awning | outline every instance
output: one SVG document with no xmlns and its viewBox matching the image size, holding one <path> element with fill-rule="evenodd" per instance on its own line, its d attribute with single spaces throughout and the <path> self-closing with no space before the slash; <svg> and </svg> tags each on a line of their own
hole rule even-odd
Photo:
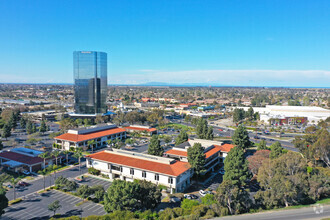
<svg viewBox="0 0 330 220">
<path fill-rule="evenodd" d="M 10 167 L 13 168 L 18 167 L 23 165 L 24 164 L 16 161 L 10 160 L 6 162 L 4 162 L 0 165 L 5 165 Z"/>
</svg>

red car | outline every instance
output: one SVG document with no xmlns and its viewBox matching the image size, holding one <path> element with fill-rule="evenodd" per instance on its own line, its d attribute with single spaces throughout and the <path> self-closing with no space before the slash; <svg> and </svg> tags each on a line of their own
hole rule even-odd
<svg viewBox="0 0 330 220">
<path fill-rule="evenodd" d="M 17 184 L 20 186 L 28 186 L 30 184 L 22 181 Z"/>
<path fill-rule="evenodd" d="M 219 131 L 223 131 L 223 129 L 218 129 Z"/>
</svg>

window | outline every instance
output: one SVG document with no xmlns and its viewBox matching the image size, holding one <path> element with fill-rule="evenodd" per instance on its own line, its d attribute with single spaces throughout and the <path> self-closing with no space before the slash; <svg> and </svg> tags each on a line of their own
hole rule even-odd
<svg viewBox="0 0 330 220">
<path fill-rule="evenodd" d="M 108 170 L 113 169 L 113 165 L 112 167 L 111 164 L 108 164 L 108 169 L 110 169 Z"/>
<path fill-rule="evenodd" d="M 168 183 L 171 184 L 173 184 L 173 178 L 171 177 L 168 178 Z"/>
<path fill-rule="evenodd" d="M 133 175 L 134 175 L 134 169 L 132 167 L 130 170 L 130 174 Z"/>
<path fill-rule="evenodd" d="M 158 181 L 159 181 L 159 174 L 155 174 L 155 180 Z"/>
<path fill-rule="evenodd" d="M 142 177 L 145 178 L 146 178 L 146 172 L 144 170 L 142 173 Z"/>
</svg>

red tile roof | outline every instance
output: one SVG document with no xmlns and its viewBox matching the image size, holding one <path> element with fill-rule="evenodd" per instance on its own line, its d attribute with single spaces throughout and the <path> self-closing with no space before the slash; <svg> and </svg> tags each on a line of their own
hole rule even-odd
<svg viewBox="0 0 330 220">
<path fill-rule="evenodd" d="M 225 144 L 223 145 L 214 145 L 214 148 L 213 148 L 205 153 L 205 155 L 206 159 L 210 157 L 216 153 L 220 151 L 224 152 L 228 152 L 235 146 L 230 144 Z M 174 155 L 187 157 L 187 151 L 183 151 L 172 149 L 169 150 L 164 153 Z"/>
<path fill-rule="evenodd" d="M 171 149 L 167 151 L 164 153 L 169 154 L 181 156 L 187 157 L 188 155 L 187 156 L 187 151 L 184 151 Z"/>
<path fill-rule="evenodd" d="M 146 131 L 150 132 L 157 131 L 157 129 L 155 128 L 148 128 L 150 129 L 146 128 L 137 127 L 131 126 L 127 126 L 129 127 L 123 127 L 127 130 L 133 130 L 142 131 Z"/>
<path fill-rule="evenodd" d="M 213 146 L 215 147 L 211 149 L 205 153 L 205 155 L 206 159 L 219 152 L 220 150 L 221 152 L 221 147 L 216 145 Z"/>
<path fill-rule="evenodd" d="M 106 136 L 115 134 L 125 132 L 126 130 L 122 128 L 114 128 L 112 129 L 111 129 L 95 132 L 84 134 L 76 134 L 66 133 L 59 136 L 55 137 L 55 139 L 65 140 L 75 142 L 79 142 L 93 139 L 100 138 Z"/>
<path fill-rule="evenodd" d="M 229 152 L 232 148 L 236 147 L 234 145 L 230 144 L 226 144 L 219 146 L 220 145 L 216 145 L 214 146 L 220 147 L 221 151 L 224 152 Z"/>
<path fill-rule="evenodd" d="M 30 165 L 43 162 L 43 159 L 39 157 L 33 157 L 22 154 L 21 154 L 14 152 L 10 151 L 6 151 L 1 153 L 0 152 L 0 157 L 9 160 L 11 160 L 19 162 Z"/>
<path fill-rule="evenodd" d="M 158 173 L 160 173 L 173 176 L 178 176 L 186 171 L 190 169 L 190 167 L 189 163 L 180 161 L 176 161 L 175 163 L 171 164 L 166 164 L 158 162 L 152 161 L 146 159 L 146 160 L 140 158 L 136 158 L 127 156 L 115 154 L 108 151 L 103 151 L 96 153 L 86 156 L 87 157 L 116 164 L 135 168 L 143 170 L 146 170 Z"/>
</svg>

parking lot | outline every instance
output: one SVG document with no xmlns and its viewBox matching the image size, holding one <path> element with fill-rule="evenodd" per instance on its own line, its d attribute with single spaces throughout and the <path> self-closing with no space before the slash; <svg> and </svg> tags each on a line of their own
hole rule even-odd
<svg viewBox="0 0 330 220">
<path fill-rule="evenodd" d="M 100 179 L 96 177 L 95 177 L 87 176 L 89 177 L 85 177 L 83 181 L 79 182 L 76 183 L 83 184 L 90 186 L 101 185 L 103 186 L 106 191 L 111 184 L 111 182 L 106 180 Z"/>
<path fill-rule="evenodd" d="M 29 219 L 47 219 L 53 216 L 53 212 L 48 210 L 48 205 L 54 201 L 59 200 L 62 207 L 55 213 L 60 214 L 60 217 L 67 217 L 75 215 L 85 217 L 91 215 L 102 215 L 106 214 L 102 205 L 94 203 L 89 201 L 79 206 L 74 205 L 82 201 L 82 199 L 59 191 L 52 190 L 46 193 L 40 194 L 36 193 L 26 196 L 22 202 L 13 205 L 5 209 L 5 213 L 1 219 L 6 220 Z"/>
</svg>

